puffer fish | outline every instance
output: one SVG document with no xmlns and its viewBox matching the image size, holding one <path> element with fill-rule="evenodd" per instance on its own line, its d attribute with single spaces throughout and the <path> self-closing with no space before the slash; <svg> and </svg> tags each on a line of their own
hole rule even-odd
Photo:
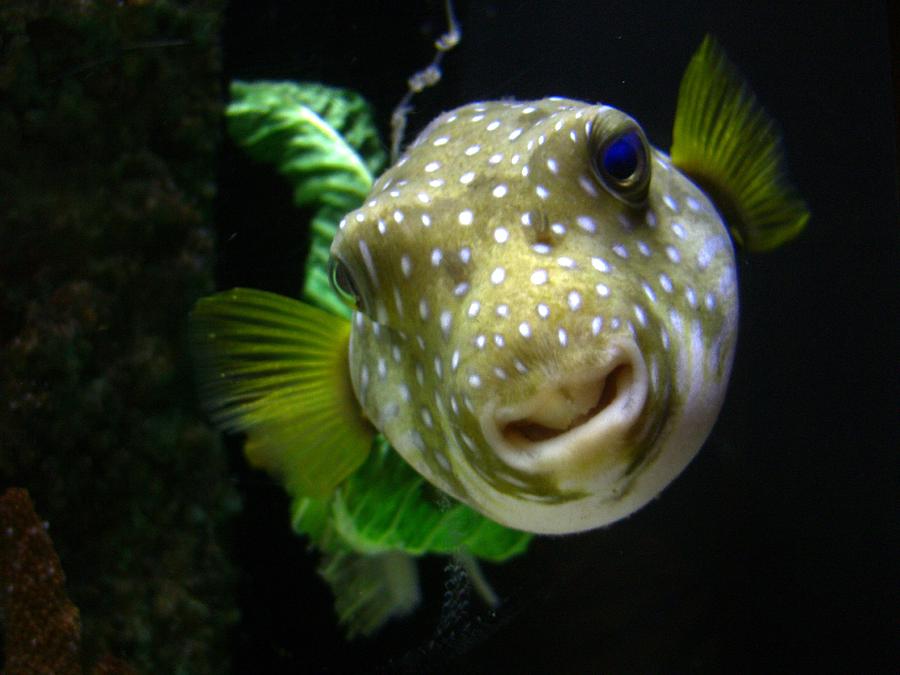
<svg viewBox="0 0 900 675">
<path fill-rule="evenodd" d="M 376 182 L 369 202 L 343 219 L 332 248 L 335 281 L 357 304 L 348 351 L 353 388 L 365 412 L 407 462 L 438 487 L 507 526 L 542 533 L 564 533 L 601 526 L 633 512 L 660 491 L 690 461 L 706 437 L 722 405 L 734 351 L 738 309 L 734 253 L 724 222 L 707 196 L 648 143 L 639 124 L 617 109 L 557 97 L 536 101 L 476 103 L 441 115 L 421 134 L 405 156 Z"/>
<path fill-rule="evenodd" d="M 675 479 L 703 445 L 723 404 L 737 340 L 738 292 L 733 238 L 753 250 L 771 249 L 800 232 L 809 217 L 805 206 L 785 179 L 778 137 L 768 117 L 712 40 L 706 39 L 690 64 L 681 87 L 670 155 L 651 145 L 637 120 L 612 107 L 564 98 L 473 103 L 445 113 L 432 122 L 376 182 L 363 204 L 342 219 L 331 248 L 333 285 L 353 308 L 350 324 L 312 308 L 257 307 L 243 316 L 260 340 L 293 341 L 313 365 L 299 375 L 254 375 L 228 361 L 228 340 L 206 346 L 225 354 L 208 370 L 210 408 L 234 428 L 249 428 L 248 412 L 270 408 L 264 423 L 253 424 L 256 463 L 290 474 L 297 489 L 329 494 L 369 452 L 372 424 L 406 462 L 433 485 L 498 523 L 526 532 L 562 534 L 604 526 L 637 511 Z M 302 439 L 316 462 L 279 455 L 278 438 Z M 292 315 L 297 336 L 264 330 L 279 313 Z M 306 409 L 280 403 L 277 387 L 296 387 L 289 401 L 305 401 Z"/>
<path fill-rule="evenodd" d="M 504 525 L 539 533 L 567 533 L 601 526 L 634 512 L 661 491 L 692 459 L 708 435 L 724 399 L 736 343 L 738 304 L 735 258 L 727 226 L 715 204 L 666 154 L 650 145 L 637 121 L 613 107 L 561 98 L 475 103 L 441 115 L 420 134 L 406 154 L 375 183 L 368 203 L 346 216 L 332 246 L 335 283 L 356 305 L 348 355 L 353 389 L 365 412 L 407 462 L 438 487 Z"/>
</svg>

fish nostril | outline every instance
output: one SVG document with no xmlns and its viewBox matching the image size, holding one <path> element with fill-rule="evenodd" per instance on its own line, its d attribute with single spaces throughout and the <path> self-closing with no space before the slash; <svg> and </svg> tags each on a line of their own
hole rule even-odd
<svg viewBox="0 0 900 675">
<path fill-rule="evenodd" d="M 553 392 L 545 396 L 544 405 L 526 416 L 508 421 L 500 430 L 504 439 L 513 446 L 523 446 L 553 439 L 581 426 L 606 410 L 621 396 L 626 395 L 635 378 L 632 365 L 626 362 L 618 365 L 603 377 L 597 380 L 572 386 L 560 386 Z"/>
</svg>

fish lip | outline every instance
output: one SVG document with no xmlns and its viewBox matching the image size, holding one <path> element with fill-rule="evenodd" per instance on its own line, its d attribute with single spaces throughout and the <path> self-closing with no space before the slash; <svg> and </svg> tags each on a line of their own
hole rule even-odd
<svg viewBox="0 0 900 675">
<path fill-rule="evenodd" d="M 554 476 L 562 482 L 589 480 L 589 474 L 604 470 L 619 462 L 621 452 L 637 442 L 635 434 L 650 394 L 648 371 L 641 349 L 632 341 L 623 339 L 611 343 L 605 351 L 609 355 L 602 363 L 578 372 L 561 372 L 547 379 L 536 393 L 519 402 L 500 405 L 495 401 L 486 404 L 480 416 L 480 423 L 485 439 L 498 457 L 512 468 L 532 474 Z M 549 389 L 583 383 L 598 383 L 599 400 L 586 414 L 578 416 L 573 424 L 535 440 L 515 431 L 515 426 L 537 412 L 546 399 L 544 393 Z M 609 394 L 610 384 L 615 389 Z"/>
</svg>

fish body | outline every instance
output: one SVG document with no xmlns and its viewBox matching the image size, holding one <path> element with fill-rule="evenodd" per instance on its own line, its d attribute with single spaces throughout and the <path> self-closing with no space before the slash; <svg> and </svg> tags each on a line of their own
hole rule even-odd
<svg viewBox="0 0 900 675">
<path fill-rule="evenodd" d="M 708 197 L 659 150 L 649 146 L 637 122 L 615 108 L 559 98 L 474 103 L 441 115 L 421 133 L 402 158 L 378 179 L 364 205 L 343 219 L 331 251 L 359 304 L 352 321 L 349 358 L 353 388 L 367 416 L 415 469 L 443 490 L 508 526 L 539 532 L 568 532 L 600 526 L 629 514 L 654 496 L 684 468 L 705 440 L 723 401 L 735 346 L 738 306 L 734 253 L 726 226 Z M 628 176 L 612 176 L 624 152 Z"/>
<path fill-rule="evenodd" d="M 212 418 L 225 429 L 247 432 L 249 462 L 278 476 L 294 497 L 294 526 L 327 552 L 336 541 L 359 556 L 394 548 L 417 556 L 439 539 L 441 552 L 459 548 L 496 561 L 523 549 L 508 528 L 535 533 L 570 533 L 608 524 L 639 509 L 676 477 L 703 444 L 722 405 L 736 345 L 738 298 L 733 240 L 752 251 L 772 249 L 800 233 L 810 214 L 786 178 L 777 128 L 713 40 L 707 36 L 688 66 L 680 87 L 670 153 L 651 146 L 637 121 L 613 107 L 560 98 L 473 103 L 438 116 L 377 181 L 369 171 L 375 137 L 360 97 L 322 87 L 271 83 L 238 86 L 243 99 L 229 108 L 232 130 L 254 156 L 275 163 L 294 184 L 296 202 L 319 207 L 312 223 L 313 238 L 303 302 L 260 291 L 236 289 L 199 301 L 191 319 L 201 396 Z M 437 513 L 420 475 L 496 523 L 462 507 L 448 520 Z M 331 288 L 324 269 L 331 259 Z"/>
<path fill-rule="evenodd" d="M 369 171 L 381 162 L 374 128 L 359 95 L 316 85 L 237 83 L 238 101 L 229 106 L 230 131 L 255 158 L 274 163 L 293 184 L 296 203 L 316 207 L 303 301 L 251 289 L 234 289 L 199 300 L 190 320 L 200 395 L 212 420 L 225 430 L 246 432 L 248 461 L 280 478 L 292 497 L 292 526 L 323 554 L 320 571 L 334 592 L 336 609 L 349 634 L 370 633 L 389 618 L 407 613 L 419 597 L 413 556 L 451 553 L 479 580 L 475 558 L 499 563 L 526 550 L 531 533 L 568 533 L 602 526 L 629 515 L 656 496 L 691 461 L 708 435 L 723 403 L 736 345 L 738 297 L 733 240 L 751 252 L 775 248 L 803 230 L 810 213 L 787 179 L 777 128 L 713 40 L 707 37 L 693 57 L 680 85 L 670 153 L 652 147 L 637 121 L 613 107 L 561 98 L 473 103 L 438 116 L 377 181 Z"/>
</svg>

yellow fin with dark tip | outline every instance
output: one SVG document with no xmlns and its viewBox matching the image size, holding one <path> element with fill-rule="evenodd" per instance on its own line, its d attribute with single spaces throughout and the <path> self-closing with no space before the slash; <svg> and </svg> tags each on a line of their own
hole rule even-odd
<svg viewBox="0 0 900 675">
<path fill-rule="evenodd" d="M 769 250 L 797 236 L 809 218 L 809 209 L 786 178 L 784 155 L 777 126 L 758 103 L 754 94 L 713 38 L 707 35 L 692 59 L 681 81 L 673 133 L 671 161 L 696 182 L 710 195 L 725 218 L 736 241 L 752 251 Z"/>
<path fill-rule="evenodd" d="M 349 321 L 296 300 L 268 292 L 240 288 L 200 299 L 191 314 L 191 333 L 201 399 L 213 421 L 226 431 L 245 431 L 248 435 L 245 451 L 251 465 L 268 470 L 283 481 L 290 494 L 324 498 L 363 462 L 370 451 L 374 432 L 363 417 L 351 387 L 348 366 Z"/>
</svg>

